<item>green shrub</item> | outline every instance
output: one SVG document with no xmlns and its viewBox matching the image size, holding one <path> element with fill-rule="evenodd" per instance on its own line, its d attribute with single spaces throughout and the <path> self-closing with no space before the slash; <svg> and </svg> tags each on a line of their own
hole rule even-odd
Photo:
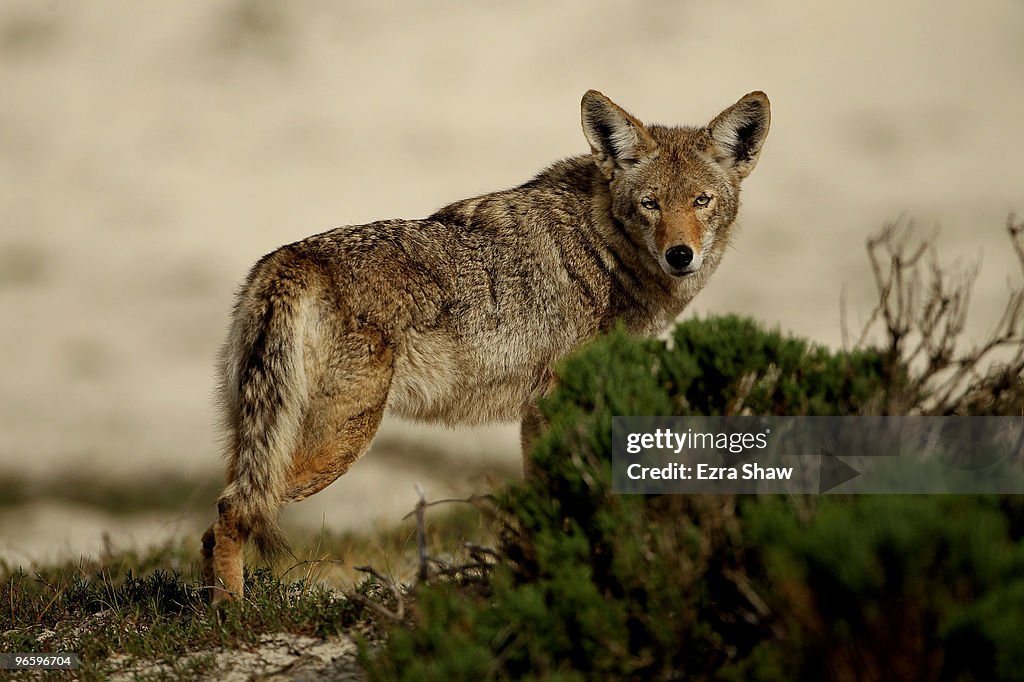
<svg viewBox="0 0 1024 682">
<path fill-rule="evenodd" d="M 726 316 L 680 323 L 673 332 L 674 349 L 662 353 L 662 374 L 669 383 L 667 389 L 681 408 L 676 414 L 722 415 L 742 397 L 744 408 L 754 415 L 812 415 L 829 416 L 876 413 L 879 409 L 888 371 L 886 357 L 873 349 L 835 354 L 800 339 L 785 337 L 777 331 L 764 331 L 751 319 Z"/>
<path fill-rule="evenodd" d="M 962 497 L 864 496 L 851 499 L 823 498 L 809 521 L 801 521 L 782 500 L 752 500 L 743 513 L 749 545 L 760 553 L 763 580 L 785 636 L 762 641 L 759 660 L 769 659 L 802 679 L 1018 679 L 1024 674 L 1019 637 L 1024 630 L 1024 545 L 1011 535 L 997 498 Z"/>
<path fill-rule="evenodd" d="M 563 679 L 725 679 L 742 680 L 930 678 L 966 679 L 1011 678 L 1023 669 L 1015 637 L 1024 630 L 1024 609 L 999 609 L 1024 600 L 1021 506 L 996 498 L 954 497 L 787 499 L 722 496 L 630 496 L 611 493 L 611 419 L 614 414 L 873 414 L 906 373 L 877 352 L 834 353 L 760 328 L 748 320 L 728 317 L 683 323 L 674 330 L 671 344 L 614 333 L 569 358 L 558 371 L 558 389 L 540 405 L 550 425 L 533 450 L 536 476 L 499 494 L 499 504 L 512 520 L 503 531 L 502 558 L 484 591 L 443 584 L 417 588 L 415 623 L 395 629 L 381 655 L 367 662 L 372 679 L 442 680 L 512 678 Z"/>
</svg>

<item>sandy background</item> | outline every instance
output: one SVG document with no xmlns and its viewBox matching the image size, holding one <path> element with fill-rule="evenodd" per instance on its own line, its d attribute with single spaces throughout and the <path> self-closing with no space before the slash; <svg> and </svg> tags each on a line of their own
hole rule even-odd
<svg viewBox="0 0 1024 682">
<path fill-rule="evenodd" d="M 738 312 L 833 346 L 840 342 L 839 297 L 845 288 L 854 324 L 875 301 L 862 242 L 886 220 L 905 215 L 927 228 L 940 226 L 943 258 L 984 259 L 970 326 L 976 338 L 994 323 L 1009 277 L 1018 275 L 1002 229 L 1008 211 L 1024 211 L 1024 3 L 1017 1 L 802 3 L 591 2 L 427 3 L 218 1 L 214 2 L 57 2 L 1 0 L 0 5 L 0 476 L 29 480 L 69 474 L 150 483 L 163 475 L 209 477 L 219 471 L 211 372 L 235 287 L 255 259 L 279 245 L 337 225 L 390 217 L 422 217 L 452 200 L 521 183 L 553 160 L 587 150 L 579 125 L 579 98 L 587 88 L 598 88 L 645 121 L 701 124 L 749 90 L 764 89 L 773 103 L 773 125 L 759 166 L 744 187 L 743 230 L 712 284 L 686 314 Z M 370 456 L 324 493 L 288 511 L 291 522 L 346 529 L 396 517 L 414 504 L 413 482 L 423 481 L 432 497 L 466 491 L 514 473 L 518 456 L 513 427 L 448 432 L 389 422 Z M 212 516 L 212 500 L 184 500 L 181 514 L 121 518 L 48 499 L 0 510 L 0 558 L 21 561 L 96 550 L 103 531 L 120 543 L 189 531 Z"/>
</svg>

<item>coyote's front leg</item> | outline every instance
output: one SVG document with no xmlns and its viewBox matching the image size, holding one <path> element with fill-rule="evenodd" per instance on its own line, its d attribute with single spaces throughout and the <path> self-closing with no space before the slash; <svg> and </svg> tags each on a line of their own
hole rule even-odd
<svg viewBox="0 0 1024 682">
<path fill-rule="evenodd" d="M 543 430 L 547 426 L 547 422 L 536 403 L 532 401 L 525 409 L 520 428 L 520 437 L 522 453 L 524 479 L 530 478 L 535 472 L 532 461 L 531 453 Z"/>
</svg>

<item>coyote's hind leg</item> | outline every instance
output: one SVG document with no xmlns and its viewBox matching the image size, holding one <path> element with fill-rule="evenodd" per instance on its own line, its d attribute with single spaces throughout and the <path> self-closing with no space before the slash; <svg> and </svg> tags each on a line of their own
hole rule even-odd
<svg viewBox="0 0 1024 682">
<path fill-rule="evenodd" d="M 301 500 L 320 491 L 346 472 L 368 449 L 382 419 L 393 375 L 393 358 L 391 347 L 375 329 L 364 328 L 334 340 L 330 347 L 340 349 L 337 354 L 347 359 L 341 364 L 337 358 L 317 358 L 323 363 L 329 363 L 332 369 L 318 369 L 316 375 L 324 378 L 316 383 L 302 426 L 300 440 L 292 455 L 286 481 L 283 503 Z M 332 382 L 329 377 L 343 377 Z"/>
<path fill-rule="evenodd" d="M 212 586 L 214 604 L 243 595 L 244 545 L 248 535 L 228 500 L 222 498 L 218 503 L 218 519 L 203 537 L 204 575 L 204 584 Z M 207 541 L 212 541 L 209 565 L 213 572 L 206 568 Z"/>
<path fill-rule="evenodd" d="M 310 391 L 288 460 L 281 487 L 274 496 L 273 510 L 268 503 L 266 514 L 247 517 L 244 513 L 246 499 L 238 492 L 243 487 L 233 484 L 237 467 L 229 467 L 229 484 L 218 502 L 218 519 L 203 537 L 203 580 L 212 587 L 214 604 L 243 595 L 243 551 L 245 542 L 250 536 L 259 543 L 262 535 L 272 549 L 286 547 L 274 520 L 278 509 L 288 502 L 300 500 L 318 492 L 342 475 L 366 452 L 383 416 L 393 371 L 391 349 L 373 330 L 364 329 L 346 334 L 328 347 L 333 353 L 309 351 L 305 359 Z M 262 479 L 251 479 L 244 488 L 269 501 L 264 490 L 256 485 Z M 331 365 L 327 366 L 325 355 L 330 355 Z"/>
<path fill-rule="evenodd" d="M 332 426 L 330 435 L 302 439 L 304 443 L 296 450 L 288 476 L 284 503 L 298 501 L 317 493 L 329 485 L 346 472 L 367 451 L 379 425 L 384 411 L 384 400 L 378 405 L 349 418 L 342 417 Z"/>
</svg>

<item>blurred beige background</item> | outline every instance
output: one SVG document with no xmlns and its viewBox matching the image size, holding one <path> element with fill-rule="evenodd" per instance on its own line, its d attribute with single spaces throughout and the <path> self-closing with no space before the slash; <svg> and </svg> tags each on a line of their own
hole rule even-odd
<svg viewBox="0 0 1024 682">
<path fill-rule="evenodd" d="M 587 150 L 579 125 L 579 96 L 597 87 L 645 121 L 701 124 L 746 92 L 763 88 L 773 101 L 773 126 L 758 168 L 745 185 L 741 232 L 714 281 L 685 315 L 737 312 L 833 346 L 840 342 L 839 298 L 845 288 L 854 327 L 875 302 L 863 240 L 888 220 L 905 215 L 925 228 L 940 227 L 943 260 L 984 258 L 971 319 L 972 336 L 979 337 L 993 324 L 1010 277 L 1020 276 L 1002 229 L 1008 211 L 1024 209 L 1024 2 L 730 2 L 621 2 L 411 3 L 227 0 L 199 2 L 1 0 L 0 21 L 0 475 L 12 490 L 52 478 L 159 486 L 162 479 L 207 481 L 219 473 L 212 370 L 235 287 L 256 258 L 282 244 L 337 225 L 390 217 L 422 217 L 453 200 L 521 183 L 552 161 Z M 513 427 L 453 432 L 386 423 L 374 453 L 324 493 L 288 511 L 290 522 L 342 529 L 395 518 L 414 505 L 413 482 L 423 481 L 431 497 L 463 493 L 515 473 L 518 456 Z M 17 562 L 97 550 L 103 532 L 124 543 L 189 532 L 212 517 L 212 497 L 183 498 L 180 513 L 119 514 L 70 503 L 52 494 L 0 506 L 0 558 Z"/>
</svg>

